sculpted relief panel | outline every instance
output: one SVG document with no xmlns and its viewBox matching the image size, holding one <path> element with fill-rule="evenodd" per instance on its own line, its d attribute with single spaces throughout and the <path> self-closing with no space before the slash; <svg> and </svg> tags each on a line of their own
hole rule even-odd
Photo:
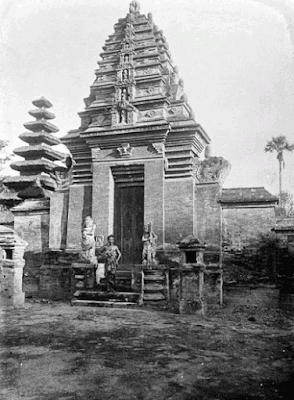
<svg viewBox="0 0 294 400">
<path fill-rule="evenodd" d="M 230 163 L 222 157 L 208 157 L 201 162 L 199 159 L 199 161 L 195 160 L 194 167 L 194 174 L 199 183 L 210 183 L 217 182 L 221 184 L 225 181 L 230 171 L 231 167 Z"/>
</svg>

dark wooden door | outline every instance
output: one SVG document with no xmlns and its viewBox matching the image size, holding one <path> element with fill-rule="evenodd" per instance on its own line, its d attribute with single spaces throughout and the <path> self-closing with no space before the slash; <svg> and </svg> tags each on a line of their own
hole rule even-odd
<svg viewBox="0 0 294 400">
<path fill-rule="evenodd" d="M 121 251 L 122 255 L 121 263 L 125 264 L 140 264 L 142 261 L 142 237 L 144 221 L 144 186 L 123 186 L 115 185 L 115 192 L 114 215 L 114 233 L 117 244 Z"/>
</svg>

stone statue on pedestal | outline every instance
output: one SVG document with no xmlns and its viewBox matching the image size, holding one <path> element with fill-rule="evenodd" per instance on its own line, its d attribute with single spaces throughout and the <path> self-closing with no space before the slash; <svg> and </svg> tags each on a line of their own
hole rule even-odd
<svg viewBox="0 0 294 400">
<path fill-rule="evenodd" d="M 90 216 L 87 216 L 84 221 L 83 223 L 82 232 L 82 241 L 81 248 L 82 246 L 82 251 L 80 254 L 80 260 L 87 261 L 94 264 L 97 264 L 97 259 L 95 255 L 95 241 L 96 225 L 93 220 Z"/>
<path fill-rule="evenodd" d="M 150 268 L 154 265 L 156 265 L 156 261 L 155 259 L 156 253 L 157 235 L 153 232 L 152 225 L 151 221 L 148 225 L 144 225 L 144 229 L 142 239 L 143 245 L 142 258 L 142 262 L 143 266 Z"/>
</svg>

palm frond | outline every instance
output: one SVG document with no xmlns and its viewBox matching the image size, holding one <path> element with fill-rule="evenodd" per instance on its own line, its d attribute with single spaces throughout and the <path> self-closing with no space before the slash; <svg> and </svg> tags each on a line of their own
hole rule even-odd
<svg viewBox="0 0 294 400">
<path fill-rule="evenodd" d="M 276 151 L 279 153 L 285 151 L 283 150 L 289 151 L 293 151 L 294 149 L 294 144 L 289 144 L 289 143 L 284 135 L 279 135 L 281 136 L 274 137 L 269 141 L 267 143 L 264 150 L 266 151 L 264 152 L 271 152 Z"/>
</svg>

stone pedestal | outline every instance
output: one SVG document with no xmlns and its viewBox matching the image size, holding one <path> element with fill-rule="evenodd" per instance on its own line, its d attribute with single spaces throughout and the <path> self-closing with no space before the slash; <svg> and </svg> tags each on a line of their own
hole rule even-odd
<svg viewBox="0 0 294 400">
<path fill-rule="evenodd" d="M 205 303 L 203 297 L 204 273 L 204 267 L 196 264 L 183 264 L 180 270 L 180 276 L 179 299 L 179 314 L 194 314 L 205 315 Z"/>
<path fill-rule="evenodd" d="M 221 259 L 219 250 L 208 248 L 205 252 L 204 258 L 205 266 L 205 275 L 204 294 L 207 304 L 209 308 L 219 308 L 223 303 L 223 271 L 221 265 Z"/>
<path fill-rule="evenodd" d="M 24 305 L 25 295 L 22 289 L 22 280 L 24 263 L 25 263 L 23 256 L 25 247 L 27 246 L 27 242 L 19 238 L 12 229 L 0 226 L 0 246 L 2 251 L 0 253 L 0 309 L 11 308 L 9 307 L 19 308 Z"/>
<path fill-rule="evenodd" d="M 223 273 L 222 269 L 216 266 L 217 267 L 206 267 L 205 274 L 204 296 L 205 296 L 207 303 L 209 307 L 215 307 L 217 308 L 223 305 Z"/>
<path fill-rule="evenodd" d="M 95 284 L 95 265 L 90 263 L 77 262 L 72 264 L 72 270 L 71 291 L 73 296 L 76 291 L 77 291 L 93 289 Z"/>
<path fill-rule="evenodd" d="M 43 263 L 45 251 L 48 251 L 49 245 L 49 215 L 50 199 L 29 199 L 10 210 L 14 213 L 14 228 L 21 239 L 27 240 L 28 244 L 25 254 L 25 258 L 26 262 L 24 270 L 25 274 L 24 283 L 25 292 L 27 297 L 39 295 L 39 285 L 40 269 Z"/>
<path fill-rule="evenodd" d="M 195 235 L 189 235 L 177 243 L 181 252 L 180 282 L 179 291 L 179 312 L 186 314 L 196 314 L 203 315 L 205 314 L 204 289 L 204 273 L 205 269 L 204 256 L 204 251 L 206 247 L 206 244 L 198 239 Z"/>
</svg>

